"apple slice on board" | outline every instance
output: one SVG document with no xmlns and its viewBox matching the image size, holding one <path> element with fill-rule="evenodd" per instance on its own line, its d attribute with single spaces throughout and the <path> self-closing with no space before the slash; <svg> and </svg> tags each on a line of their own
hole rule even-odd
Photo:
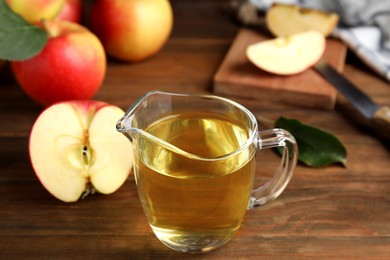
<svg viewBox="0 0 390 260">
<path fill-rule="evenodd" d="M 262 70 L 275 74 L 282 75 L 290 75 L 300 73 L 307 69 L 318 61 L 325 51 L 326 43 L 324 35 L 317 31 L 306 31 L 308 32 L 299 33 L 289 36 L 276 38 L 249 45 L 246 50 L 246 55 L 251 62 Z"/>
<path fill-rule="evenodd" d="M 30 159 L 35 172 L 43 186 L 55 197 L 66 202 L 75 202 L 84 194 L 92 193 L 96 191 L 105 194 L 113 193 L 124 183 L 131 171 L 133 162 L 132 145 L 126 137 L 116 131 L 115 125 L 117 121 L 124 113 L 120 108 L 106 103 L 95 101 L 69 101 L 55 104 L 44 110 L 36 120 L 30 133 L 29 148 Z"/>
<path fill-rule="evenodd" d="M 266 14 L 266 24 L 268 29 L 275 37 L 284 36 L 288 36 L 294 34 L 311 30 L 315 30 L 321 32 L 325 37 L 331 34 L 334 29 L 337 25 L 339 17 L 336 13 L 330 13 L 319 10 L 307 8 L 296 5 L 278 3 L 274 3 Z"/>
</svg>

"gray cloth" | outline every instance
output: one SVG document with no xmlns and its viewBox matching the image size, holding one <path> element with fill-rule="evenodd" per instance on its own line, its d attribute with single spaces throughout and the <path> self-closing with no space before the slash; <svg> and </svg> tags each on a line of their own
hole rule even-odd
<svg viewBox="0 0 390 260">
<path fill-rule="evenodd" d="M 340 18 L 340 23 L 333 33 L 334 36 L 339 38 L 345 42 L 364 62 L 383 77 L 390 81 L 390 0 L 278 0 L 248 0 L 259 9 L 265 10 L 271 6 L 273 2 L 296 4 L 306 7 L 337 13 Z"/>
</svg>

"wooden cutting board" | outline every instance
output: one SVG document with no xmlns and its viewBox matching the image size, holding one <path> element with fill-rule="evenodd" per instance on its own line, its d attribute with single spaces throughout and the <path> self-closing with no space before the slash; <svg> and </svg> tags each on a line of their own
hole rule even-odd
<svg viewBox="0 0 390 260">
<path fill-rule="evenodd" d="M 333 109 L 336 101 L 336 90 L 312 68 L 298 74 L 289 76 L 279 76 L 264 71 L 258 68 L 247 59 L 245 52 L 248 45 L 265 40 L 271 37 L 250 29 L 244 28 L 239 31 L 228 52 L 214 77 L 213 91 L 218 94 L 248 98 L 254 98 L 260 100 L 265 100 L 315 108 L 326 109 Z M 340 72 L 343 70 L 347 49 L 343 43 L 335 39 L 327 39 L 326 48 L 323 58 Z"/>
</svg>

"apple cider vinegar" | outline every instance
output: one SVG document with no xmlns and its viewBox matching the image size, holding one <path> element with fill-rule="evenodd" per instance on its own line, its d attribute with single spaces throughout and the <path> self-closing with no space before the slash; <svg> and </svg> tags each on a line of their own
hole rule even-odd
<svg viewBox="0 0 390 260">
<path fill-rule="evenodd" d="M 253 176 L 255 168 L 255 161 L 254 157 L 256 148 L 254 144 L 248 144 L 249 134 L 245 125 L 227 116 L 202 112 L 186 112 L 178 114 L 166 116 L 147 127 L 144 131 L 164 142 L 156 141 L 146 135 L 133 140 L 140 148 L 135 155 L 135 174 L 139 196 L 149 222 L 155 233 L 162 242 L 173 248 L 183 243 L 187 245 L 187 251 L 191 251 L 191 243 L 197 248 L 203 243 L 206 249 L 216 247 L 212 241 L 227 241 L 232 237 L 241 224 L 247 208 L 253 184 Z"/>
<path fill-rule="evenodd" d="M 219 96 L 170 93 L 155 90 L 147 93 L 138 99 L 117 122 L 116 129 L 127 137 L 133 145 L 134 157 L 134 174 L 140 200 L 147 219 L 158 239 L 167 246 L 177 251 L 191 253 L 203 253 L 211 251 L 227 243 L 234 235 L 240 226 L 247 210 L 264 204 L 278 197 L 285 188 L 292 176 L 297 160 L 298 151 L 295 139 L 287 130 L 276 128 L 259 131 L 255 116 L 248 109 L 233 101 Z M 253 189 L 253 184 L 256 161 L 255 157 L 256 151 L 276 147 L 283 148 L 283 154 L 279 162 L 279 166 L 271 179 L 263 185 Z"/>
</svg>

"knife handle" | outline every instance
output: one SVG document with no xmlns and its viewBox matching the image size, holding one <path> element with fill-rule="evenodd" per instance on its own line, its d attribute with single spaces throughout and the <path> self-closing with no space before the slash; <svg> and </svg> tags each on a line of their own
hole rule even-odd
<svg viewBox="0 0 390 260">
<path fill-rule="evenodd" d="M 371 121 L 376 131 L 383 137 L 390 140 L 390 107 L 386 106 L 381 106 L 374 114 Z"/>
</svg>

